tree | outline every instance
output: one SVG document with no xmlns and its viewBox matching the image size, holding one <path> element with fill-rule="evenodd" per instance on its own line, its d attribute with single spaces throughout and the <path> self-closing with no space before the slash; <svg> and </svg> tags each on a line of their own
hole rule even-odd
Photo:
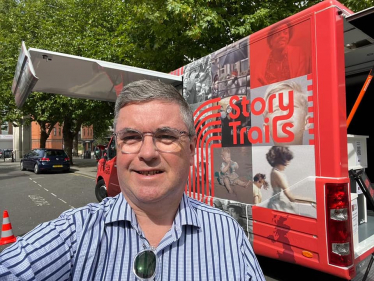
<svg viewBox="0 0 374 281">
<path fill-rule="evenodd" d="M 98 113 L 87 115 L 93 107 L 105 110 L 112 107 L 104 103 L 98 106 L 98 102 L 81 100 L 76 108 L 71 99 L 58 96 L 58 102 L 51 102 L 48 106 L 49 99 L 45 100 L 42 95 L 35 95 L 27 101 L 25 107 L 20 110 L 15 107 L 14 98 L 10 91 L 21 40 L 26 41 L 27 46 L 135 66 L 159 71 L 168 72 L 187 64 L 193 60 L 200 58 L 265 27 L 322 1 L 320 0 L 274 0 L 254 1 L 232 0 L 145 0 L 141 1 L 129 0 L 8 0 L 1 0 L 0 5 L 0 90 L 0 122 L 21 122 L 23 116 L 31 116 L 42 126 L 43 138 L 47 137 L 50 126 L 55 122 L 64 122 L 66 148 L 71 149 L 70 141 L 81 124 L 96 123 L 95 128 L 110 122 L 111 115 L 90 119 Z M 357 11 L 374 5 L 373 0 L 342 0 L 350 9 Z M 58 104 L 63 109 L 63 113 L 53 106 Z M 47 104 L 43 109 L 32 105 Z"/>
<path fill-rule="evenodd" d="M 257 1 L 251 1 L 233 0 L 229 1 L 219 0 L 165 0 L 140 1 L 130 0 L 125 2 L 126 9 L 130 11 L 124 23 L 117 28 L 116 33 L 120 41 L 129 41 L 129 47 L 120 52 L 120 57 L 123 61 L 128 59 L 140 67 L 169 72 L 194 60 L 200 58 L 267 26 L 321 1 L 319 0 L 293 1 L 289 0 L 281 1 L 277 0 Z"/>
<path fill-rule="evenodd" d="M 374 6 L 374 0 L 341 0 L 341 3 L 348 7 L 350 9 L 355 12 L 358 12 L 367 8 Z"/>
<path fill-rule="evenodd" d="M 110 102 L 92 101 L 87 102 L 87 101 L 82 99 L 66 98 L 58 95 L 59 99 L 58 103 L 61 108 L 69 107 L 71 110 L 60 113 L 63 119 L 63 130 L 64 148 L 70 159 L 71 164 L 73 164 L 72 150 L 74 149 L 73 143 L 74 139 L 80 130 L 82 125 L 88 126 L 92 124 L 98 133 L 108 128 L 108 123 L 113 120 L 114 104 Z"/>
<path fill-rule="evenodd" d="M 0 109 L 3 113 L 1 121 L 13 121 L 20 124 L 23 116 L 31 116 L 41 127 L 41 147 L 45 146 L 45 141 L 56 123 L 68 122 L 64 126 L 65 147 L 71 156 L 70 138 L 79 131 L 81 123 L 97 123 L 97 131 L 101 130 L 100 122 L 106 124 L 111 121 L 112 117 L 111 113 L 98 114 L 92 111 L 93 107 L 104 111 L 113 110 L 111 105 L 104 102 L 80 100 L 78 107 L 71 106 L 72 100 L 67 98 L 48 94 L 34 93 L 30 96 L 22 109 L 16 109 L 14 99 L 10 91 L 13 76 L 21 41 L 25 40 L 28 46 L 89 57 L 94 57 L 105 60 L 111 60 L 111 37 L 110 33 L 113 28 L 111 20 L 116 18 L 112 16 L 115 3 L 120 4 L 120 1 L 97 1 L 85 0 L 77 1 L 69 0 L 61 1 L 57 0 L 53 1 L 37 0 L 33 1 L 25 0 L 5 0 L 0 5 L 0 38 L 4 44 L 0 46 L 2 54 L 0 61 L 0 71 L 5 74 L 0 77 L 0 87 L 1 93 Z M 93 115 L 101 118 L 97 121 L 91 120 Z"/>
<path fill-rule="evenodd" d="M 23 111 L 28 112 L 31 117 L 31 121 L 36 121 L 40 127 L 41 131 L 40 136 L 40 141 L 39 148 L 46 148 L 46 142 L 52 131 L 55 125 L 62 122 L 62 119 L 60 115 L 61 108 L 56 104 L 56 96 L 51 96 L 50 94 L 40 93 L 34 93 L 28 98 L 28 102 L 24 105 Z"/>
</svg>

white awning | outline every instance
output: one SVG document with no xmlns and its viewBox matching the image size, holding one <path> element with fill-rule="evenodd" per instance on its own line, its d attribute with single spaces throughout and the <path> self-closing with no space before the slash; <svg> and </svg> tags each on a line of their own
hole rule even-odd
<svg viewBox="0 0 374 281">
<path fill-rule="evenodd" d="M 109 101 L 115 101 L 117 92 L 125 85 L 131 82 L 142 79 L 155 80 L 159 80 L 165 83 L 171 84 L 177 87 L 182 84 L 182 77 L 165 73 L 97 60 L 44 50 L 31 48 L 27 51 L 23 42 L 12 89 L 16 97 L 17 106 L 21 107 L 29 94 L 34 91 L 57 94 L 61 94 L 69 97 L 91 99 Z M 24 60 L 29 56 L 27 63 Z"/>
</svg>

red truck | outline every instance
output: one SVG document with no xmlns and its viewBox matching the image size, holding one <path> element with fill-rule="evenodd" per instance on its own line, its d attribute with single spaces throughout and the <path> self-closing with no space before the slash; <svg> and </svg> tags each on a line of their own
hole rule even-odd
<svg viewBox="0 0 374 281">
<path fill-rule="evenodd" d="M 374 62 L 374 31 L 372 27 L 374 7 L 355 14 L 335 0 L 322 2 L 167 74 L 155 72 L 94 60 L 23 47 L 13 89 L 17 103 L 21 105 L 31 91 L 52 92 L 74 97 L 113 101 L 124 84 L 137 79 L 160 79 L 177 87 L 194 110 L 195 123 L 198 140 L 195 160 L 185 190 L 186 194 L 221 209 L 236 218 L 243 227 L 257 254 L 308 267 L 347 279 L 362 278 L 374 251 L 374 214 L 371 210 L 374 192 L 370 183 L 368 164 L 371 160 L 368 143 L 374 134 L 372 126 L 367 127 L 370 111 L 357 114 L 348 130 L 347 116 Z M 99 201 L 108 196 L 114 196 L 120 192 L 116 166 L 116 146 L 112 137 L 107 148 L 106 156 L 99 160 L 95 192 Z M 80 82 L 77 77 L 88 69 L 97 69 L 96 77 L 82 77 Z M 115 84 L 110 77 L 114 72 L 124 78 Z M 222 168 L 227 158 L 231 159 L 229 173 Z M 372 76 L 370 75 L 362 91 L 366 90 Z M 58 67 L 64 63 L 64 70 Z"/>
</svg>

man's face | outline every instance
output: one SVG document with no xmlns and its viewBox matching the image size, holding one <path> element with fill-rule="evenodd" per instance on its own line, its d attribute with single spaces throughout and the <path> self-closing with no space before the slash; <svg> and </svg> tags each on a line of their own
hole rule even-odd
<svg viewBox="0 0 374 281">
<path fill-rule="evenodd" d="M 139 207 L 143 204 L 166 202 L 173 202 L 181 198 L 188 177 L 190 165 L 193 165 L 195 149 L 195 138 L 190 139 L 186 136 L 180 138 L 180 151 L 169 153 L 160 152 L 156 150 L 151 136 L 147 135 L 139 152 L 135 154 L 123 154 L 117 145 L 117 165 L 119 182 L 121 189 L 127 200 Z M 120 110 L 116 127 L 117 132 L 126 128 L 134 129 L 140 132 L 154 132 L 159 128 L 167 127 L 177 129 L 181 131 L 189 131 L 181 118 L 180 109 L 179 104 L 154 101 L 144 103 L 127 105 Z"/>
<path fill-rule="evenodd" d="M 280 93 L 275 93 L 270 96 L 277 95 L 273 100 L 272 98 L 273 108 L 273 113 L 268 112 L 268 113 L 265 117 L 269 118 L 269 126 L 270 134 L 273 139 L 274 140 L 273 133 L 273 127 L 276 127 L 277 136 L 280 138 L 285 138 L 288 136 L 282 127 L 285 123 L 290 123 L 294 126 L 291 128 L 287 126 L 287 131 L 292 132 L 294 136 L 293 141 L 285 143 L 278 143 L 274 141 L 275 145 L 282 145 L 286 144 L 290 145 L 295 144 L 303 144 L 303 136 L 304 132 L 308 127 L 308 120 L 310 116 L 307 114 L 307 110 L 301 102 L 300 93 L 294 91 L 294 103 L 293 114 L 291 118 L 284 120 L 280 120 L 274 123 L 274 117 L 279 116 L 287 115 L 288 111 L 281 111 L 279 104 L 280 99 L 279 97 Z M 283 105 L 286 106 L 289 104 L 289 97 L 288 90 L 283 90 Z"/>
</svg>

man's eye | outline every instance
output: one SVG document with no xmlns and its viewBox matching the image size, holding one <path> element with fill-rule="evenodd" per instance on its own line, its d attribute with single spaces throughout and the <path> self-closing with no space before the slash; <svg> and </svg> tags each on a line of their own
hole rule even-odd
<svg viewBox="0 0 374 281">
<path fill-rule="evenodd" d="M 155 136 L 156 139 L 160 141 L 167 142 L 172 142 L 177 140 L 179 138 L 173 134 L 161 133 L 163 134 L 159 134 Z"/>
<path fill-rule="evenodd" d="M 142 138 L 141 135 L 137 134 L 125 134 L 127 135 L 122 135 L 121 140 L 124 142 L 132 142 L 141 141 Z"/>
</svg>

